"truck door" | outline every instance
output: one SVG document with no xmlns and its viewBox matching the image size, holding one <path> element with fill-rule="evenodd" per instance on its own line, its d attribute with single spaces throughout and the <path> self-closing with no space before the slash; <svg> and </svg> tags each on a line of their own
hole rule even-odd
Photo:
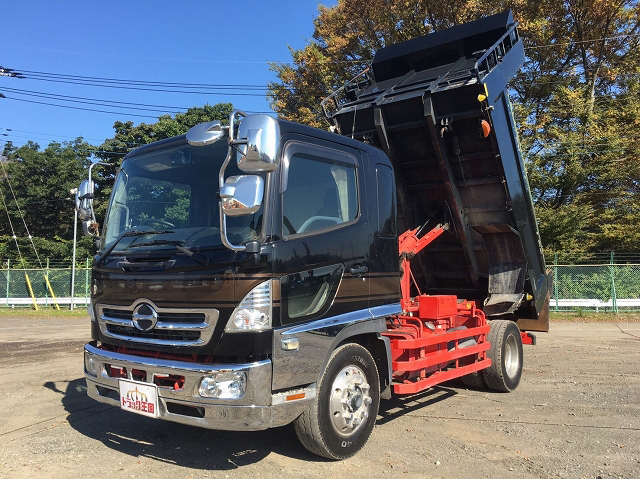
<svg viewBox="0 0 640 479">
<path fill-rule="evenodd" d="M 344 146 L 292 136 L 284 145 L 281 167 L 279 199 L 274 217 L 274 231 L 281 229 L 281 239 L 274 244 L 274 276 L 279 277 L 280 299 L 279 308 L 280 328 L 276 327 L 274 339 L 274 389 L 282 389 L 316 381 L 319 369 L 335 336 L 347 325 L 370 318 L 369 307 L 369 259 L 371 239 L 367 224 L 367 188 L 359 151 Z M 300 343 L 297 351 L 284 351 L 282 341 L 293 336 Z"/>
</svg>

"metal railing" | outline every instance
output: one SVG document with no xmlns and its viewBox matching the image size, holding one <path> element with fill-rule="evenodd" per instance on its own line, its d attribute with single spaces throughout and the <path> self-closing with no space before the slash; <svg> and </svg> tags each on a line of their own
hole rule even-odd
<svg viewBox="0 0 640 479">
<path fill-rule="evenodd" d="M 0 307 L 32 307 L 36 304 L 42 306 L 71 306 L 78 307 L 87 306 L 89 302 L 91 270 L 89 257 L 85 260 L 76 264 L 74 283 L 74 298 L 71 297 L 72 265 L 70 261 L 51 260 L 47 259 L 42 268 L 30 261 L 19 262 L 14 260 L 0 260 Z"/>
<path fill-rule="evenodd" d="M 607 259 L 597 255 L 593 258 L 582 258 L 582 264 L 558 264 L 558 254 L 554 255 L 553 265 L 548 264 L 553 276 L 552 296 L 550 305 L 552 311 L 574 311 L 587 310 L 594 311 L 623 312 L 640 311 L 640 263 L 636 255 L 626 256 L 632 260 L 628 262 L 621 262 L 626 257 L 622 255 L 617 259 L 612 251 Z"/>
</svg>

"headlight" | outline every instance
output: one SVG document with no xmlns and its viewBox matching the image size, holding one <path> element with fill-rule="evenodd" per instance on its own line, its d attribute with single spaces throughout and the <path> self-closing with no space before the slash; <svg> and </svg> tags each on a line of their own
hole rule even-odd
<svg viewBox="0 0 640 479">
<path fill-rule="evenodd" d="M 222 399 L 239 399 L 244 396 L 246 389 L 246 373 L 242 371 L 228 371 L 221 372 L 202 378 L 198 390 L 198 394 L 203 397 Z"/>
<path fill-rule="evenodd" d="M 85 353 L 84 355 L 85 367 L 85 372 L 90 375 L 94 377 L 96 377 L 97 376 L 95 363 L 93 359 L 89 354 Z"/>
<path fill-rule="evenodd" d="M 269 280 L 253 288 L 243 299 L 240 304 L 233 312 L 227 324 L 226 328 L 226 332 L 248 331 L 263 330 L 270 329 L 272 325 L 271 281 Z"/>
</svg>

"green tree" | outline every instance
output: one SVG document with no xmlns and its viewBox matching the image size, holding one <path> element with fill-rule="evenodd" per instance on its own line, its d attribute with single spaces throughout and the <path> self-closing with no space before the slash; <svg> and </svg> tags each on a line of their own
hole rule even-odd
<svg viewBox="0 0 640 479">
<path fill-rule="evenodd" d="M 64 236 L 72 232 L 72 225 L 68 220 L 72 205 L 70 198 L 70 189 L 77 186 L 89 162 L 93 147 L 82 139 L 81 137 L 71 142 L 60 143 L 54 141 L 41 151 L 39 144 L 30 141 L 21 147 L 13 149 L 7 156 L 6 163 L 0 171 L 3 192 L 10 215 L 19 221 L 19 227 L 25 229 L 19 214 L 22 213 L 32 235 L 52 237 L 56 234 Z M 3 222 L 2 233 L 9 234 Z"/>
<path fill-rule="evenodd" d="M 17 249 L 13 236 L 14 232 L 24 256 L 36 257 L 27 235 L 31 234 L 39 254 L 46 255 L 50 252 L 57 257 L 66 257 L 70 249 L 64 240 L 73 236 L 73 204 L 69 190 L 78 186 L 85 173 L 93 148 L 80 137 L 73 141 L 63 143 L 53 142 L 43 149 L 36 143 L 30 141 L 18 148 L 8 144 L 4 149 L 0 167 L 0 214 L 0 249 L 2 256 L 17 258 Z"/>
</svg>

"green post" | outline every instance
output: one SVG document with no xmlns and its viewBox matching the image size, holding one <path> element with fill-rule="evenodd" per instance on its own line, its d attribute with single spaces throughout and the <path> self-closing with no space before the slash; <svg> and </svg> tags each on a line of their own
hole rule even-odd
<svg viewBox="0 0 640 479">
<path fill-rule="evenodd" d="M 557 267 L 558 261 L 558 254 L 556 251 L 554 254 L 554 274 L 553 283 L 555 302 L 555 310 L 557 311 L 559 310 L 558 303 L 558 265 Z"/>
<path fill-rule="evenodd" d="M 7 259 L 7 271 L 6 278 L 7 282 L 6 289 L 6 303 L 7 307 L 9 306 L 9 302 L 10 284 L 10 259 Z"/>
<path fill-rule="evenodd" d="M 611 287 L 611 292 L 613 312 L 618 313 L 617 301 L 615 285 L 615 270 L 614 251 L 611 251 L 610 260 Z"/>
<path fill-rule="evenodd" d="M 85 305 L 88 306 L 89 302 L 89 258 L 86 258 L 85 271 Z"/>
</svg>

